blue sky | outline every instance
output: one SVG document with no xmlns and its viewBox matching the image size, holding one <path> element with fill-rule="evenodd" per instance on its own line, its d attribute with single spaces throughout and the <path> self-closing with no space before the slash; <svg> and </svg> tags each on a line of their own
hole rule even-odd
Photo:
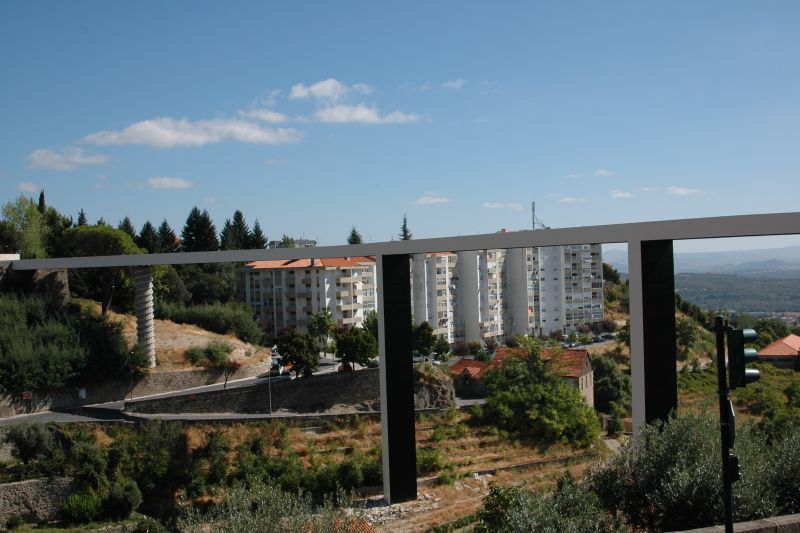
<svg viewBox="0 0 800 533">
<path fill-rule="evenodd" d="M 84 207 L 92 222 L 101 216 L 114 224 L 127 214 L 137 227 L 166 218 L 178 231 L 193 205 L 208 209 L 219 228 L 239 208 L 251 223 L 257 218 L 270 239 L 288 233 L 340 245 L 354 224 L 368 241 L 386 241 L 398 232 L 404 212 L 416 238 L 529 228 L 531 201 L 536 200 L 539 219 L 554 227 L 748 213 L 797 211 L 800 204 L 800 5 L 796 2 L 400 2 L 37 2 L 0 2 L 0 200 L 45 190 L 49 203 L 74 216 Z M 759 247 L 800 242 L 764 239 Z"/>
</svg>

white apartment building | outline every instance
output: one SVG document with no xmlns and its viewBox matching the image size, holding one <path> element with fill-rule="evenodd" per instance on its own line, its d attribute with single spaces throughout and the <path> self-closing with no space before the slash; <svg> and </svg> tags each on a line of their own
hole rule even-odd
<svg viewBox="0 0 800 533">
<path fill-rule="evenodd" d="M 415 321 L 427 320 L 437 335 L 443 335 L 451 342 L 497 337 L 499 341 L 508 334 L 547 334 L 556 330 L 572 332 L 582 325 L 603 319 L 602 265 L 601 246 L 596 244 L 526 248 L 506 250 L 487 250 L 412 255 L 412 308 Z"/>
<path fill-rule="evenodd" d="M 375 309 L 377 300 L 375 293 L 376 265 L 373 257 L 346 257 L 317 259 L 256 261 L 248 264 L 243 268 L 245 302 L 252 307 L 262 327 L 275 338 L 284 327 L 294 327 L 303 332 L 307 332 L 308 316 L 326 307 L 330 308 L 334 322 L 338 325 L 360 325 L 366 314 Z"/>
</svg>

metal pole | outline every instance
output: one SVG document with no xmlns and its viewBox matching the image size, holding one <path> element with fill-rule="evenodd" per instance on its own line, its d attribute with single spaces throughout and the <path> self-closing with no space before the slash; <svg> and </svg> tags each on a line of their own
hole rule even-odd
<svg viewBox="0 0 800 533">
<path fill-rule="evenodd" d="M 715 323 L 719 395 L 719 408 L 721 435 L 721 446 L 723 477 L 723 489 L 725 529 L 726 533 L 733 533 L 732 500 L 732 484 L 730 464 L 731 434 L 731 423 L 726 376 L 725 349 L 725 326 L 722 316 L 716 316 Z"/>
</svg>

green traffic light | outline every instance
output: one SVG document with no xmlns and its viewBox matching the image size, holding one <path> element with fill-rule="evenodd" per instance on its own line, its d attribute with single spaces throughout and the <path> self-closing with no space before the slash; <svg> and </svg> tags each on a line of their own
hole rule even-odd
<svg viewBox="0 0 800 533">
<path fill-rule="evenodd" d="M 751 383 L 760 379 L 760 372 L 756 369 L 750 369 L 746 368 L 746 363 L 758 360 L 757 351 L 751 348 L 745 348 L 745 343 L 754 341 L 757 337 L 756 331 L 749 329 L 728 329 L 727 334 L 728 360 L 729 374 L 729 388 L 732 389 L 746 386 L 747 383 Z"/>
</svg>

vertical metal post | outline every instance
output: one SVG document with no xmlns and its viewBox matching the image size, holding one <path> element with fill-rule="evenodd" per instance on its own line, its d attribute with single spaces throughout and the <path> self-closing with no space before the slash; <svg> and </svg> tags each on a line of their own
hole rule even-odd
<svg viewBox="0 0 800 533">
<path fill-rule="evenodd" d="M 677 407 L 676 342 L 673 251 L 673 242 L 669 240 L 637 241 L 629 243 L 629 299 L 631 322 L 631 358 L 633 385 L 634 432 L 638 432 L 642 424 L 667 419 L 671 411 Z"/>
<path fill-rule="evenodd" d="M 379 334 L 381 415 L 384 498 L 389 503 L 397 503 L 416 499 L 417 493 L 416 476 L 416 453 L 413 380 L 413 369 L 411 357 L 411 313 L 410 258 L 408 254 L 383 255 L 377 258 L 378 294 L 378 330 Z"/>
<path fill-rule="evenodd" d="M 155 347 L 154 317 L 153 294 L 153 279 L 152 270 L 148 267 L 138 267 L 134 269 L 135 285 L 135 304 L 137 323 L 137 337 L 138 343 L 144 347 L 148 355 L 149 365 L 152 369 L 156 366 Z"/>
<path fill-rule="evenodd" d="M 730 451 L 732 447 L 731 438 L 732 434 L 731 427 L 732 422 L 730 406 L 727 395 L 728 391 L 726 379 L 725 344 L 725 328 L 722 316 L 716 316 L 715 325 L 717 360 L 719 404 L 719 410 L 721 434 L 721 445 L 723 477 L 724 516 L 726 533 L 733 533 L 732 504 L 732 480 L 730 464 Z"/>
</svg>

